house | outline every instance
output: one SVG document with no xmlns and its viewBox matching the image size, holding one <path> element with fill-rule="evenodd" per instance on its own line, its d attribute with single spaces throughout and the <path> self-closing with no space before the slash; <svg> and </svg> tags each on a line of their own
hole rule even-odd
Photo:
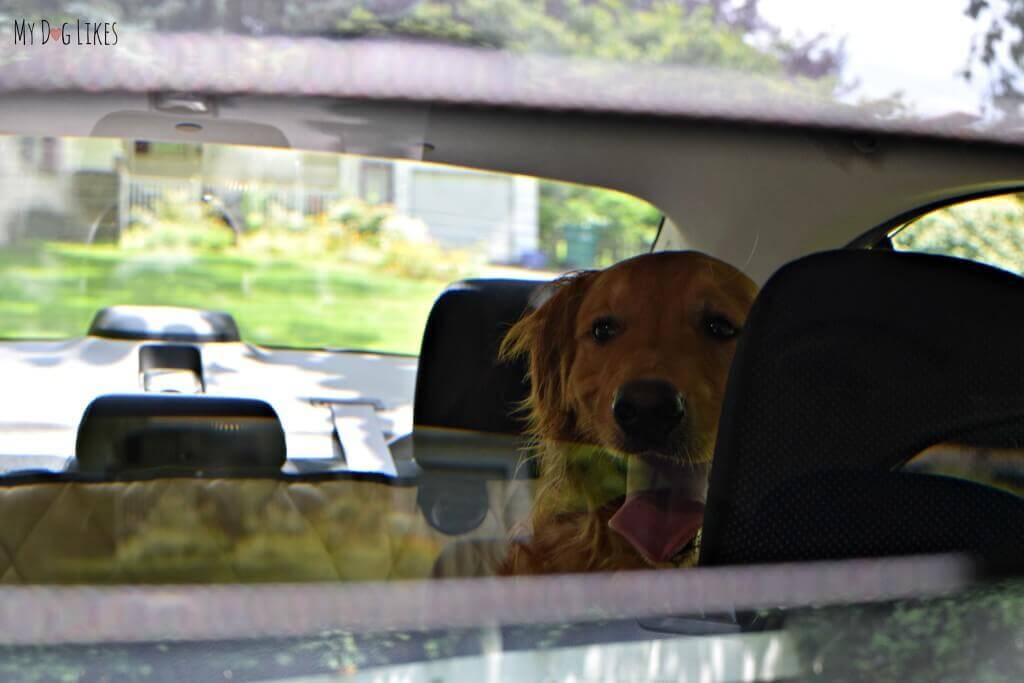
<svg viewBox="0 0 1024 683">
<path fill-rule="evenodd" d="M 97 139 L 66 139 L 0 136 L 0 183 L 6 190 L 0 197 L 0 245 L 28 237 L 50 239 L 83 240 L 98 219 L 116 207 L 118 180 L 116 172 L 120 151 L 119 145 L 109 140 Z"/>
<path fill-rule="evenodd" d="M 493 263 L 517 263 L 538 249 L 538 182 L 532 178 L 494 174 L 423 163 L 255 147 L 93 139 L 4 138 L 0 143 L 17 148 L 1 156 L 0 175 L 31 180 L 15 206 L 0 205 L 0 244 L 29 234 L 62 239 L 91 240 L 124 227 L 134 207 L 152 207 L 156 201 L 173 197 L 211 200 L 227 214 L 226 220 L 244 229 L 248 212 L 269 210 L 273 204 L 290 212 L 299 221 L 323 213 L 334 201 L 355 196 L 371 204 L 390 204 L 400 213 L 422 221 L 429 236 L 444 248 L 482 251 Z"/>
</svg>

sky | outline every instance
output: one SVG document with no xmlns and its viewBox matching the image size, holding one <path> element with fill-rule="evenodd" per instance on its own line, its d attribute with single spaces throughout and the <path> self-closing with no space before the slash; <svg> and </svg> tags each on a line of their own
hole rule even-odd
<svg viewBox="0 0 1024 683">
<path fill-rule="evenodd" d="M 783 30 L 784 35 L 800 34 L 810 37 L 823 32 L 833 36 L 846 36 L 847 62 L 844 71 L 844 80 L 860 80 L 860 86 L 850 97 L 885 97 L 902 90 L 920 115 L 937 115 L 955 112 L 979 113 L 983 83 L 968 84 L 958 73 L 966 65 L 972 38 L 979 25 L 964 13 L 968 0 L 854 0 L 847 2 L 832 0 L 761 0 L 759 8 L 763 17 Z"/>
</svg>

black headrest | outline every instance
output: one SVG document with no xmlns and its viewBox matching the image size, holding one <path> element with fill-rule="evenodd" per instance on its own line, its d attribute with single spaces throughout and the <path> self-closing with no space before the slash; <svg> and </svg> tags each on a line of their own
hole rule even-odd
<svg viewBox="0 0 1024 683">
<path fill-rule="evenodd" d="M 151 340 L 178 342 L 240 342 L 240 333 L 233 317 L 226 312 L 167 306 L 140 306 L 118 305 L 104 308 L 96 313 L 87 335 L 112 339 Z"/>
<path fill-rule="evenodd" d="M 530 306 L 531 296 L 542 283 L 532 281 L 476 279 L 459 282 L 449 287 L 436 301 L 426 324 L 419 360 L 414 406 L 413 457 L 422 470 L 418 491 L 418 503 L 431 526 L 450 534 L 464 534 L 482 524 L 490 505 L 486 481 L 535 474 L 529 463 L 524 466 L 523 418 L 517 406 L 528 394 L 527 368 L 525 362 L 498 362 L 498 349 L 506 333 Z"/>
<path fill-rule="evenodd" d="M 702 564 L 729 564 L 912 552 L 978 550 L 977 530 L 985 524 L 997 524 L 1018 542 L 1024 541 L 1024 507 L 1019 499 L 983 486 L 895 471 L 925 447 L 962 438 L 977 443 L 988 429 L 1004 441 L 1008 434 L 1024 435 L 1024 317 L 1024 278 L 968 261 L 932 255 L 850 250 L 816 254 L 783 267 L 765 285 L 751 311 L 732 366 L 721 419 L 707 505 L 701 555 Z M 942 534 L 925 533 L 929 525 L 949 524 Z M 939 503 L 920 504 L 927 495 Z M 948 512 L 937 522 L 936 508 Z"/>
<path fill-rule="evenodd" d="M 76 445 L 76 464 L 79 471 L 107 475 L 233 473 L 246 474 L 273 473 L 280 470 L 286 459 L 285 437 L 279 417 L 268 403 L 255 399 L 167 394 L 101 395 L 88 405 L 79 426 Z"/>
<path fill-rule="evenodd" d="M 527 368 L 523 362 L 504 363 L 497 360 L 498 348 L 505 334 L 528 308 L 531 296 L 541 283 L 534 281 L 475 279 L 456 283 L 447 288 L 436 301 L 427 321 L 421 349 L 415 395 L 414 420 L 416 427 L 443 428 L 518 435 L 524 427 L 521 417 L 515 413 L 516 404 L 528 395 Z"/>
</svg>

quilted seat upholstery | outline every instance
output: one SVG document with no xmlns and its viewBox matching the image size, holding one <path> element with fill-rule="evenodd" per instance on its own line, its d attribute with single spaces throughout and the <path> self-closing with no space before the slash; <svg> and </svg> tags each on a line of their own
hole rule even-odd
<svg viewBox="0 0 1024 683">
<path fill-rule="evenodd" d="M 143 481 L 94 483 L 61 481 L 19 484 L 0 489 L 0 582 L 8 584 L 285 582 L 385 580 L 429 577 L 440 550 L 454 539 L 430 528 L 417 507 L 415 488 L 389 485 L 374 481 L 345 479 L 319 480 L 170 478 Z M 503 536 L 528 508 L 527 482 L 489 482 L 491 506 L 482 525 L 464 538 Z"/>
</svg>

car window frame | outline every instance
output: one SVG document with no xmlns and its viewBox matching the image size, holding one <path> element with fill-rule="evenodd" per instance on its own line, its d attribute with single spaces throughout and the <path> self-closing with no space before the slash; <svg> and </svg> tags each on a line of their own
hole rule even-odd
<svg viewBox="0 0 1024 683">
<path fill-rule="evenodd" d="M 862 233 L 842 247 L 849 249 L 879 249 L 892 250 L 891 237 L 927 214 L 959 204 L 1003 195 L 1024 193 L 1024 184 L 1013 184 L 979 191 L 954 195 L 921 205 L 903 212 Z"/>
</svg>

